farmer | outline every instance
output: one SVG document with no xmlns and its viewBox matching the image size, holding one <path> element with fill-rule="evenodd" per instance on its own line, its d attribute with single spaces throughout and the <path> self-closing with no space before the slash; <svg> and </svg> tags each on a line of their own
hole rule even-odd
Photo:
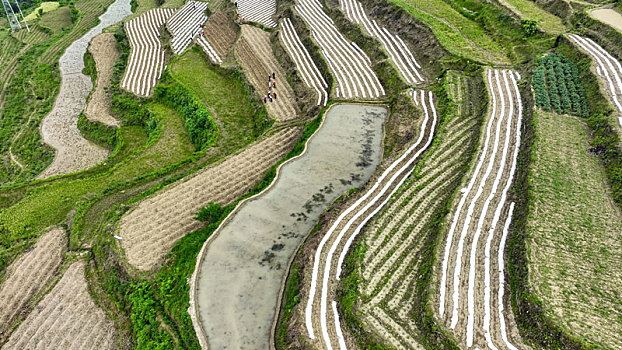
<svg viewBox="0 0 622 350">
<path fill-rule="evenodd" d="M 272 83 L 274 88 L 276 88 L 276 82 L 274 82 Z"/>
<path fill-rule="evenodd" d="M 272 78 L 275 79 L 275 74 L 273 71 L 272 76 Z"/>
<path fill-rule="evenodd" d="M 270 74 L 269 76 L 269 82 L 270 82 L 272 77 L 271 76 Z"/>
<path fill-rule="evenodd" d="M 276 101 L 277 96 L 276 92 L 273 92 L 273 96 Z"/>
<path fill-rule="evenodd" d="M 265 94 L 263 98 L 264 102 L 265 104 L 267 101 L 267 97 Z"/>
</svg>

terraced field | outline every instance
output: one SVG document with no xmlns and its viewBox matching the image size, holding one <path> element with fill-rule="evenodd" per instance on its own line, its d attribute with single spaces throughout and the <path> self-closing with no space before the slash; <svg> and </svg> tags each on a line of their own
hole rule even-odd
<svg viewBox="0 0 622 350">
<path fill-rule="evenodd" d="M 237 38 L 236 28 L 232 24 L 227 12 L 221 11 L 211 15 L 204 27 L 205 35 L 199 38 L 198 42 L 210 58 L 212 62 L 220 64 L 227 56 L 230 50 L 233 46 Z"/>
<path fill-rule="evenodd" d="M 91 167 L 105 160 L 109 154 L 107 150 L 85 139 L 77 126 L 79 116 L 86 106 L 86 100 L 92 88 L 92 80 L 81 72 L 85 67 L 83 58 L 87 50 L 89 42 L 98 34 L 102 32 L 104 27 L 118 23 L 131 13 L 130 0 L 116 0 L 99 19 L 99 23 L 83 36 L 71 43 L 60 58 L 59 63 L 61 75 L 61 87 L 53 108 L 42 120 L 40 130 L 44 142 L 55 149 L 56 153 L 52 162 L 45 170 L 38 175 L 39 179 L 80 171 Z"/>
<path fill-rule="evenodd" d="M 381 43 L 382 48 L 386 51 L 401 75 L 403 81 L 412 86 L 423 83 L 424 79 L 421 74 L 421 67 L 417 62 L 410 49 L 400 37 L 389 32 L 385 27 L 381 27 L 375 20 L 369 18 L 362 4 L 356 0 L 340 0 L 341 10 L 350 21 L 364 28 L 367 34 L 371 36 Z"/>
<path fill-rule="evenodd" d="M 435 133 L 438 120 L 432 92 L 421 90 L 414 90 L 411 97 L 421 106 L 424 116 L 416 141 L 396 160 L 390 164 L 368 190 L 351 206 L 341 213 L 325 234 L 315 252 L 308 296 L 306 300 L 305 321 L 308 335 L 316 347 L 330 349 L 338 344 L 341 349 L 346 346 L 337 311 L 336 292 L 342 269 L 342 265 L 352 243 L 366 223 L 383 208 L 411 173 L 416 163 L 431 144 Z"/>
<path fill-rule="evenodd" d="M 538 6 L 535 2 L 527 0 L 499 0 L 500 3 L 509 9 L 521 18 L 524 19 L 534 20 L 538 21 L 538 28 L 547 33 L 557 35 L 566 31 L 566 29 L 560 18 L 546 11 Z"/>
<path fill-rule="evenodd" d="M 12 350 L 37 349 L 74 349 L 85 350 L 116 349 L 116 331 L 112 323 L 105 314 L 92 300 L 88 290 L 87 282 L 84 276 L 85 262 L 77 261 L 70 266 L 57 284 L 34 309 L 9 338 L 8 342 L 3 345 L 3 349 Z"/>
<path fill-rule="evenodd" d="M 497 64 L 506 64 L 510 62 L 505 56 L 501 47 L 475 22 L 463 16 L 448 4 L 444 1 L 428 0 L 390 0 L 388 1 L 401 7 L 415 18 L 428 25 L 432 30 L 440 42 L 446 49 L 454 54 L 472 59 L 481 62 Z"/>
<path fill-rule="evenodd" d="M 291 59 L 295 62 L 298 71 L 307 87 L 316 91 L 318 96 L 317 105 L 321 105 L 326 106 L 328 99 L 328 86 L 324 78 L 306 48 L 302 43 L 289 18 L 286 18 L 281 21 L 281 26 L 282 32 L 281 39 L 284 46 Z"/>
<path fill-rule="evenodd" d="M 537 112 L 535 119 L 537 136 L 532 166 L 534 175 L 530 180 L 534 200 L 527 220 L 529 272 L 529 285 L 540 300 L 546 316 L 551 318 L 562 330 L 597 348 L 616 349 L 622 342 L 622 306 L 619 295 L 622 272 L 618 267 L 622 265 L 622 247 L 619 243 L 622 224 L 622 211 L 613 201 L 611 191 L 604 168 L 597 158 L 589 152 L 591 131 L 581 118 L 542 112 Z"/>
<path fill-rule="evenodd" d="M 237 10 L 240 16 L 240 18 L 246 21 L 258 23 L 264 26 L 272 28 L 278 26 L 272 17 L 276 11 L 276 0 L 237 0 Z"/>
<path fill-rule="evenodd" d="M 125 74 L 121 84 L 123 88 L 140 96 L 150 96 L 153 89 L 161 75 L 164 68 L 164 52 L 160 40 L 160 35 L 159 31 L 166 21 L 175 11 L 175 9 L 165 8 L 156 8 L 148 11 L 140 16 L 125 23 L 125 29 L 129 39 L 132 49 Z"/>
<path fill-rule="evenodd" d="M 299 134 L 299 128 L 292 127 L 284 129 L 267 139 L 254 145 L 216 165 L 201 171 L 195 175 L 145 200 L 121 219 L 118 235 L 122 238 L 121 245 L 124 249 L 129 263 L 141 270 L 149 270 L 156 266 L 180 238 L 200 227 L 201 223 L 194 219 L 195 213 L 209 202 L 226 205 L 247 192 L 260 179 L 267 170 L 288 153 Z"/>
<path fill-rule="evenodd" d="M 197 1 L 188 1 L 182 7 L 166 20 L 166 27 L 172 36 L 171 43 L 171 47 L 174 53 L 178 55 L 182 53 L 192 42 L 195 37 L 201 36 L 202 26 L 207 20 L 207 16 L 205 14 L 208 4 L 207 2 Z"/>
<path fill-rule="evenodd" d="M 247 25 L 242 26 L 241 36 L 236 44 L 235 52 L 243 67 L 246 74 L 256 91 L 261 96 L 276 93 L 278 97 L 268 99 L 266 103 L 266 107 L 270 115 L 278 121 L 285 121 L 293 119 L 297 117 L 299 113 L 295 100 L 295 94 L 286 79 L 285 72 L 276 60 L 272 51 L 269 34 L 255 27 Z M 276 87 L 268 87 L 271 83 L 276 83 Z M 272 73 L 276 73 L 274 80 L 270 77 Z"/>
<path fill-rule="evenodd" d="M 335 96 L 339 98 L 352 99 L 374 99 L 385 95 L 384 89 L 377 76 L 371 67 L 371 62 L 369 58 L 357 45 L 346 38 L 337 28 L 330 17 L 324 12 L 323 7 L 317 0 L 297 0 L 295 10 L 309 27 L 313 38 L 320 48 L 335 79 Z"/>
<path fill-rule="evenodd" d="M 618 60 L 590 38 L 584 37 L 574 34 L 567 35 L 572 41 L 576 45 L 582 50 L 592 57 L 595 66 L 595 70 L 605 90 L 605 94 L 613 104 L 617 111 L 617 120 L 622 129 L 622 66 Z M 620 134 L 622 135 L 622 130 L 619 129 Z"/>
<path fill-rule="evenodd" d="M 95 88 L 90 97 L 84 113 L 87 118 L 92 121 L 97 121 L 110 126 L 120 126 L 120 122 L 113 116 L 110 106 L 111 101 L 110 88 L 110 80 L 112 76 L 114 65 L 119 56 L 116 39 L 112 33 L 102 33 L 92 39 L 89 45 L 89 51 L 95 61 L 97 73 L 97 79 Z"/>
<path fill-rule="evenodd" d="M 97 23 L 99 18 L 114 1 L 114 0 L 83 0 L 75 3 L 76 8 L 80 13 L 80 17 L 77 23 L 72 27 L 70 32 L 57 41 L 47 49 L 43 55 L 39 59 L 39 63 L 44 63 L 53 64 L 67 47 L 90 30 Z"/>
<path fill-rule="evenodd" d="M 62 261 L 62 254 L 66 244 L 65 231 L 61 228 L 55 227 L 40 238 L 33 248 L 11 264 L 6 271 L 4 280 L 0 286 L 0 335 L 0 343 L 5 341 L 15 320 L 27 315 L 28 304 L 35 295 L 43 291 L 45 286 L 58 271 Z"/>
<path fill-rule="evenodd" d="M 464 175 L 464 167 L 469 157 L 468 151 L 476 140 L 479 121 L 477 114 L 462 106 L 469 105 L 469 88 L 463 76 L 450 72 L 450 97 L 457 106 L 455 115 L 446 120 L 439 130 L 436 137 L 439 141 L 432 146 L 424 158 L 416 167 L 412 175 L 398 190 L 384 209 L 379 212 L 361 232 L 361 243 L 365 247 L 363 260 L 359 262 L 361 280 L 359 287 L 360 295 L 357 309 L 363 322 L 368 326 L 364 331 L 372 333 L 396 349 L 422 349 L 419 340 L 421 335 L 415 321 L 418 317 L 414 308 L 416 301 L 415 290 L 421 268 L 424 245 L 432 229 L 435 213 L 440 210 Z"/>
<path fill-rule="evenodd" d="M 517 84 L 517 74 L 513 71 L 487 69 L 486 79 L 491 101 L 486 129 L 480 142 L 481 149 L 464 186 L 451 211 L 449 228 L 441 258 L 439 275 L 438 315 L 443 324 L 451 330 L 461 346 L 489 349 L 525 349 L 512 318 L 511 309 L 508 305 L 508 295 L 504 293 L 505 287 L 504 258 L 505 244 L 514 204 L 510 203 L 512 195 L 510 191 L 515 175 L 520 142 L 523 107 Z M 490 258 L 497 256 L 497 260 Z"/>
<path fill-rule="evenodd" d="M 10 79 L 17 67 L 19 57 L 34 45 L 47 39 L 49 35 L 43 31 L 37 26 L 33 26 L 30 33 L 26 31 L 22 31 L 12 34 L 5 32 L 0 35 L 0 40 L 3 44 L 0 47 L 0 107 L 1 109 L 4 97 L 4 93 Z"/>
</svg>

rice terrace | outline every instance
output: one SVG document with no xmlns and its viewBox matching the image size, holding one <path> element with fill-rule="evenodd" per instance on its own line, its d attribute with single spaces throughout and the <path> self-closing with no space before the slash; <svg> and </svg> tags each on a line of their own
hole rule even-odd
<svg viewBox="0 0 622 350">
<path fill-rule="evenodd" d="M 368 350 L 622 350 L 622 0 L 0 0 L 0 350 L 56 349 Z"/>
</svg>

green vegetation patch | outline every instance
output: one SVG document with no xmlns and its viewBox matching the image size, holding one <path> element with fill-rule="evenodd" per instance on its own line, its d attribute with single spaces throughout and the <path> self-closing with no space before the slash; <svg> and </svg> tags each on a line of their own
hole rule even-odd
<svg viewBox="0 0 622 350">
<path fill-rule="evenodd" d="M 40 17 L 38 24 L 43 27 L 47 28 L 51 30 L 54 35 L 60 32 L 64 29 L 70 27 L 73 23 L 71 13 L 71 8 L 68 6 L 64 6 L 54 11 L 45 14 Z"/>
<path fill-rule="evenodd" d="M 533 199 L 527 222 L 530 282 L 541 301 L 545 314 L 566 332 L 572 335 L 588 347 L 599 347 L 614 348 L 622 342 L 622 307 L 620 286 L 622 279 L 619 268 L 622 255 L 619 233 L 622 226 L 622 211 L 611 199 L 612 195 L 605 170 L 597 158 L 588 151 L 590 143 L 590 130 L 584 122 L 576 118 L 541 112 L 536 114 L 535 120 L 537 135 L 534 151 L 530 184 L 530 195 Z"/>
<path fill-rule="evenodd" d="M 25 198 L 8 208 L 3 209 L 0 213 L 1 228 L 7 233 L 4 238 L 5 244 L 0 249 L 0 272 L 12 260 L 17 252 L 12 248 L 20 242 L 36 238 L 45 228 L 65 221 L 70 210 L 75 207 L 76 203 L 87 198 L 89 194 L 97 193 L 116 183 L 128 181 L 136 177 L 176 163 L 188 157 L 194 152 L 194 148 L 186 132 L 182 121 L 175 111 L 158 104 L 148 105 L 154 114 L 158 125 L 145 146 L 137 150 L 129 157 L 110 170 L 99 175 L 90 177 L 57 181 L 38 188 L 30 192 Z"/>
<path fill-rule="evenodd" d="M 247 144 L 251 142 L 264 132 L 271 124 L 264 106 L 253 96 L 250 87 L 244 83 L 244 79 L 238 71 L 224 69 L 213 65 L 207 60 L 203 52 L 196 47 L 170 63 L 169 74 L 183 86 L 191 90 L 199 100 L 209 107 L 210 111 L 218 122 L 221 134 L 228 139 L 243 144 Z"/>
<path fill-rule="evenodd" d="M 500 3 L 507 7 L 515 13 L 522 19 L 533 20 L 537 22 L 538 26 L 541 30 L 550 34 L 557 35 L 565 32 L 566 28 L 563 24 L 560 18 L 540 8 L 535 2 L 527 0 L 500 0 Z"/>
<path fill-rule="evenodd" d="M 588 117 L 590 113 L 585 91 L 580 79 L 578 68 L 564 56 L 555 52 L 539 59 L 539 64 L 533 75 L 532 82 L 535 91 L 536 105 L 546 111 L 554 111 L 559 114 L 571 114 L 577 116 Z"/>
<path fill-rule="evenodd" d="M 509 62 L 501 47 L 474 21 L 464 16 L 449 5 L 443 1 L 435 0 L 388 0 L 388 2 L 395 4 L 403 8 L 416 19 L 425 23 L 430 27 L 438 39 L 445 48 L 453 54 L 480 62 L 491 63 L 509 63 Z"/>
<path fill-rule="evenodd" d="M 29 14 L 25 16 L 25 20 L 30 21 L 35 19 L 43 14 L 53 11 L 59 8 L 60 5 L 59 2 L 51 1 L 47 1 L 49 2 L 43 2 L 35 9 Z"/>
</svg>

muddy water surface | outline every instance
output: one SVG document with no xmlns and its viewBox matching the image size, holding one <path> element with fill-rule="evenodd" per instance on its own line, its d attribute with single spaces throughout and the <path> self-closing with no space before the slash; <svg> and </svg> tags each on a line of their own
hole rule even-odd
<svg viewBox="0 0 622 350">
<path fill-rule="evenodd" d="M 327 112 L 325 123 L 308 145 L 308 151 L 304 156 L 285 165 L 282 169 L 277 184 L 262 196 L 246 203 L 227 225 L 223 227 L 207 248 L 201 268 L 197 288 L 197 300 L 200 317 L 211 350 L 230 349 L 269 349 L 271 327 L 278 306 L 277 301 L 282 282 L 286 275 L 288 262 L 298 246 L 315 224 L 326 207 L 345 191 L 365 184 L 374 172 L 381 158 L 382 125 L 387 113 L 386 108 L 356 105 L 336 105 Z"/>
</svg>

